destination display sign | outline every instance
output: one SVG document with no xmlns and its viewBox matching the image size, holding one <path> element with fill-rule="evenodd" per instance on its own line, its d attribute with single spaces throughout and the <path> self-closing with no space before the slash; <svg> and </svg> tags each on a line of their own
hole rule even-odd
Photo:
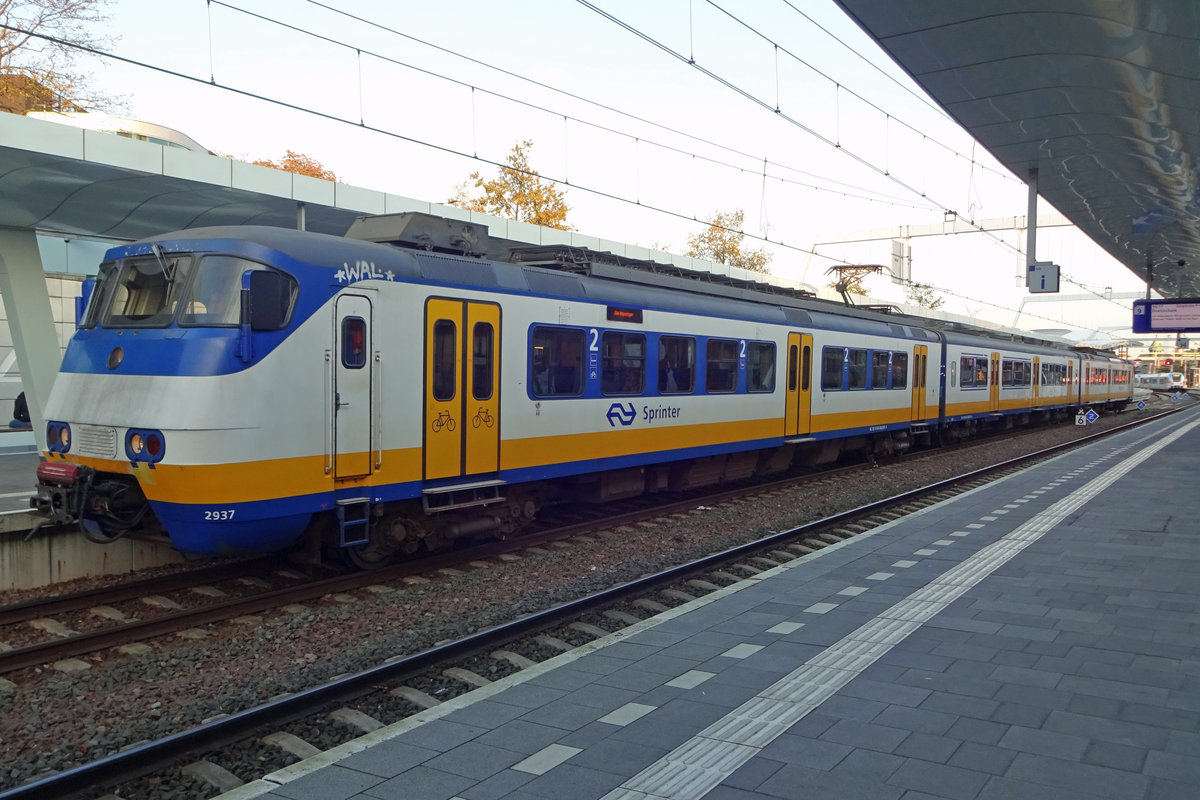
<svg viewBox="0 0 1200 800">
<path fill-rule="evenodd" d="M 1178 299 L 1172 300 L 1134 300 L 1133 305 L 1133 317 L 1132 332 L 1139 333 L 1200 332 L 1200 299 Z"/>
</svg>

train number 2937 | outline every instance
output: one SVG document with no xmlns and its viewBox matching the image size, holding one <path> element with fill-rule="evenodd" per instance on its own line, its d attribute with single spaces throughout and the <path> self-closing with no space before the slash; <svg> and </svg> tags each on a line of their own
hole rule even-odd
<svg viewBox="0 0 1200 800">
<path fill-rule="evenodd" d="M 204 512 L 204 519 L 207 521 L 222 521 L 233 520 L 235 513 L 235 509 L 225 509 L 223 510 L 208 510 Z"/>
</svg>

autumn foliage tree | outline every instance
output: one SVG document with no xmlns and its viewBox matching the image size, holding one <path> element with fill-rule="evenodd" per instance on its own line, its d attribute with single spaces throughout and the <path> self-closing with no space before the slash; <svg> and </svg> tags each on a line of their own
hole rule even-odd
<svg viewBox="0 0 1200 800">
<path fill-rule="evenodd" d="M 565 201 L 565 193 L 550 182 L 540 178 L 539 173 L 529 165 L 528 152 L 533 146 L 531 139 L 515 144 L 496 178 L 485 180 L 478 171 L 456 186 L 454 195 L 447 200 L 448 204 L 464 209 L 562 230 L 574 230 L 566 221 L 569 208 Z M 469 194 L 469 185 L 483 193 L 473 196 Z"/>
<path fill-rule="evenodd" d="M 318 161 L 306 155 L 295 152 L 289 149 L 279 161 L 264 160 L 253 160 L 253 164 L 272 168 L 293 173 L 337 182 L 339 179 L 334 172 L 326 168 Z"/>
<path fill-rule="evenodd" d="M 108 0 L 0 0 L 0 109 L 23 114 L 28 111 L 79 111 L 88 108 L 113 111 L 119 103 L 113 98 L 93 93 L 86 87 L 88 76 L 76 70 L 76 60 L 81 52 L 80 47 L 102 49 L 109 42 L 96 34 L 107 17 L 102 11 Z"/>
<path fill-rule="evenodd" d="M 944 305 L 944 298 L 936 296 L 936 290 L 930 284 L 911 283 L 903 287 L 908 301 L 919 306 L 933 310 L 937 309 Z"/>
<path fill-rule="evenodd" d="M 694 235 L 689 235 L 687 255 L 698 258 L 726 264 L 761 273 L 768 273 L 771 255 L 764 250 L 744 248 L 742 244 L 745 235 L 742 231 L 744 220 L 744 211 L 740 209 L 732 212 L 718 213 L 705 221 L 709 226 L 704 232 Z"/>
</svg>

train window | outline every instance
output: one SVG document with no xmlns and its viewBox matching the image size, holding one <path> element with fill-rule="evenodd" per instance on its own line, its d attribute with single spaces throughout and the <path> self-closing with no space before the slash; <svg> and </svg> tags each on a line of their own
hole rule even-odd
<svg viewBox="0 0 1200 800">
<path fill-rule="evenodd" d="M 890 356 L 889 351 L 872 351 L 870 355 L 871 367 L 870 388 L 883 389 L 888 388 L 888 379 Z"/>
<path fill-rule="evenodd" d="M 1025 360 L 1003 359 L 1002 364 L 1002 385 L 1006 388 L 1022 388 L 1031 386 L 1032 367 L 1030 362 Z"/>
<path fill-rule="evenodd" d="M 585 333 L 578 329 L 538 326 L 533 329 L 530 388 L 533 397 L 569 397 L 582 395 L 583 390 L 583 358 Z"/>
<path fill-rule="evenodd" d="M 691 338 L 668 336 L 660 336 L 658 343 L 658 370 L 657 377 L 659 394 L 687 394 L 693 392 L 695 384 L 695 369 L 696 341 Z"/>
<path fill-rule="evenodd" d="M 749 342 L 747 348 L 747 392 L 773 392 L 775 388 L 775 347 L 774 343 L 758 342 Z"/>
<path fill-rule="evenodd" d="M 457 325 L 450 320 L 443 319 L 435 321 L 433 335 L 432 391 L 434 400 L 441 401 L 451 400 L 455 397 L 457 385 Z"/>
<path fill-rule="evenodd" d="M 868 388 L 868 374 L 867 369 L 868 351 L 864 349 L 848 349 L 847 354 L 847 362 L 848 366 L 847 377 L 847 389 L 863 389 Z"/>
<path fill-rule="evenodd" d="M 1060 364 L 1048 364 L 1042 363 L 1042 381 L 1043 385 L 1063 385 L 1068 382 L 1067 373 L 1067 366 Z"/>
<path fill-rule="evenodd" d="M 796 390 L 797 386 L 798 360 L 798 348 L 794 345 L 790 345 L 788 359 L 788 391 L 792 392 Z"/>
<path fill-rule="evenodd" d="M 892 355 L 892 361 L 891 376 L 892 378 L 891 389 L 903 389 L 907 388 L 907 353 L 903 352 L 894 352 Z"/>
<path fill-rule="evenodd" d="M 85 328 L 93 328 L 99 320 L 102 312 L 106 307 L 108 295 L 116 285 L 115 277 L 119 269 L 119 264 L 115 262 L 104 262 L 100 267 L 80 327 Z"/>
<path fill-rule="evenodd" d="M 960 360 L 960 384 L 961 388 L 982 387 L 988 386 L 989 370 L 989 361 L 987 357 L 962 356 Z"/>
<path fill-rule="evenodd" d="M 643 393 L 645 385 L 645 367 L 646 339 L 643 334 L 637 334 L 611 331 L 603 334 L 601 345 L 602 358 L 601 389 L 605 395 L 626 395 Z"/>
<path fill-rule="evenodd" d="M 720 339 L 709 339 L 706 348 L 706 391 L 714 393 L 724 393 L 736 391 L 738 378 L 738 342 L 734 340 Z"/>
<path fill-rule="evenodd" d="M 477 400 L 487 400 L 491 398 L 493 393 L 492 379 L 494 362 L 494 327 L 489 323 L 476 323 L 473 329 L 472 340 L 472 397 Z"/>
<path fill-rule="evenodd" d="M 807 393 L 810 389 L 811 363 L 811 348 L 806 345 L 803 349 L 801 372 L 801 390 Z"/>
<path fill-rule="evenodd" d="M 260 265 L 239 258 L 228 256 L 210 256 L 202 259 L 183 298 L 178 324 L 186 326 L 233 327 L 239 324 L 241 317 L 242 274 L 248 270 L 263 269 Z"/>
<path fill-rule="evenodd" d="M 364 319 L 360 317 L 347 317 L 342 320 L 341 327 L 341 358 L 343 366 L 350 369 L 358 369 L 365 366 L 367 358 L 366 335 L 366 324 Z"/>
<path fill-rule="evenodd" d="M 168 255 L 160 259 L 155 256 L 131 258 L 124 261 L 115 280 L 110 276 L 106 282 L 111 284 L 111 288 L 106 287 L 103 298 L 104 306 L 99 310 L 103 327 L 167 327 L 173 320 L 180 295 L 192 264 L 192 256 Z"/>
<path fill-rule="evenodd" d="M 840 347 L 824 347 L 822 351 L 822 364 L 821 387 L 822 391 L 842 390 L 846 350 Z"/>
</svg>

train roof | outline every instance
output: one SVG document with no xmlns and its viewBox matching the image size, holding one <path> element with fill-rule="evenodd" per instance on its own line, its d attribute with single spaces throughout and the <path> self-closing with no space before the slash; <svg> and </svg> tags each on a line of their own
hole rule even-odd
<svg viewBox="0 0 1200 800">
<path fill-rule="evenodd" d="M 945 335 L 949 340 L 1009 341 L 1061 353 L 1067 346 L 1041 338 L 903 314 L 849 306 L 785 287 L 565 245 L 532 245 L 487 235 L 486 225 L 416 213 L 362 216 L 343 237 L 270 226 L 218 226 L 187 229 L 145 239 L 115 250 L 132 254 L 166 240 L 211 239 L 239 240 L 269 248 L 304 263 L 336 270 L 355 260 L 368 260 L 402 278 L 496 290 L 579 298 L 599 302 L 825 328 L 848 326 L 859 332 L 933 341 Z"/>
</svg>

